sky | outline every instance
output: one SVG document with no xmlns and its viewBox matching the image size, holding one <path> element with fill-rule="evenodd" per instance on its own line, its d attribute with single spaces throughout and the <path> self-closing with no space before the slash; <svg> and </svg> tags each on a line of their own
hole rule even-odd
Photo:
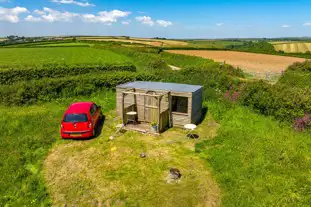
<svg viewBox="0 0 311 207">
<path fill-rule="evenodd" d="M 311 36 L 311 0 L 210 0 L 0 0 L 0 38 L 9 35 L 32 36 L 89 35 L 147 37 L 184 38 L 247 38 L 294 37 Z"/>
</svg>

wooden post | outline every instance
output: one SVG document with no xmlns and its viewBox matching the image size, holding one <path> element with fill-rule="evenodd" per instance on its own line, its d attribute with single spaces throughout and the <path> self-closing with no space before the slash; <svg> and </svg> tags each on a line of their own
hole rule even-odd
<svg viewBox="0 0 311 207">
<path fill-rule="evenodd" d="M 160 129 L 161 125 L 160 127 L 161 119 L 161 101 L 162 97 L 161 95 L 158 99 L 158 133 L 160 133 Z"/>
<path fill-rule="evenodd" d="M 169 127 L 172 127 L 173 125 L 172 110 L 172 99 L 171 92 L 168 93 L 169 108 Z"/>
<path fill-rule="evenodd" d="M 122 122 L 125 126 L 126 122 L 125 124 L 124 113 L 124 97 L 125 95 L 122 91 L 122 97 L 121 110 Z"/>
</svg>

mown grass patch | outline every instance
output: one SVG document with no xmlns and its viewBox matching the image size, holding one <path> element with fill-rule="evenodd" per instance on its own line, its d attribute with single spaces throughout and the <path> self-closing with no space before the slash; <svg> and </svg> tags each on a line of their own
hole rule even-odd
<svg viewBox="0 0 311 207">
<path fill-rule="evenodd" d="M 53 102 L 42 105 L 36 105 L 28 107 L 6 107 L 0 106 L 0 161 L 0 170 L 1 174 L 0 179 L 0 206 L 48 206 L 52 203 L 47 191 L 42 172 L 43 162 L 51 146 L 60 138 L 59 131 L 60 122 L 64 111 L 72 102 L 79 101 L 94 101 L 101 105 L 104 112 L 109 111 L 115 107 L 115 96 L 113 92 L 103 91 L 94 95 L 90 98 L 84 97 L 77 97 L 69 99 L 60 99 Z"/>
<path fill-rule="evenodd" d="M 212 167 L 214 175 L 219 183 L 222 190 L 222 206 L 308 206 L 311 201 L 310 191 L 311 193 L 310 168 L 311 164 L 310 157 L 310 151 L 311 143 L 309 134 L 294 132 L 291 128 L 284 125 L 282 126 L 277 122 L 268 117 L 264 117 L 254 113 L 248 109 L 238 106 L 231 106 L 219 103 L 210 103 L 209 106 L 210 111 L 216 119 L 220 121 L 221 127 L 218 131 L 216 138 L 197 145 L 197 151 L 207 162 Z"/>
<path fill-rule="evenodd" d="M 111 51 L 107 50 L 99 50 L 94 48 L 66 47 L 57 47 L 51 48 L 48 47 L 44 48 L 0 48 L 0 62 L 1 68 L 27 68 L 27 66 L 30 66 L 46 64 L 65 64 L 69 65 L 72 64 L 89 64 L 87 63 L 96 64 L 118 64 L 131 63 L 131 59 L 130 59 L 123 55 L 117 54 Z"/>
<path fill-rule="evenodd" d="M 196 133 L 200 134 L 200 140 L 193 140 L 185 138 L 186 132 L 181 129 L 171 129 L 159 136 L 143 135 L 139 133 L 129 131 L 117 136 L 115 127 L 120 121 L 113 112 L 104 114 L 106 115 L 103 131 L 97 139 L 82 142 L 66 140 L 58 143 L 50 153 L 45 162 L 45 177 L 55 206 L 67 205 L 94 206 L 183 206 L 215 206 L 219 204 L 219 188 L 210 175 L 208 169 L 194 151 L 194 144 L 202 140 L 210 139 L 215 135 L 218 125 L 214 123 L 211 117 L 207 117 Z M 181 170 L 182 178 L 177 182 L 168 183 L 169 169 L 173 167 Z M 139 153 L 145 153 L 147 158 L 141 158 Z M 108 141 L 111 135 L 116 137 L 113 141 Z"/>
</svg>

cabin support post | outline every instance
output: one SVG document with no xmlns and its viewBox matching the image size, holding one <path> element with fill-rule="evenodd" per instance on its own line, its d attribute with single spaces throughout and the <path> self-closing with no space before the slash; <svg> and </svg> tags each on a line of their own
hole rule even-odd
<svg viewBox="0 0 311 207">
<path fill-rule="evenodd" d="M 158 99 L 158 133 L 160 133 L 161 121 L 161 101 L 162 97 L 161 95 Z"/>
<path fill-rule="evenodd" d="M 172 121 L 173 123 L 172 116 L 172 97 L 171 92 L 168 92 L 168 98 L 169 112 L 169 127 L 172 127 L 173 125 L 173 124 Z"/>
<path fill-rule="evenodd" d="M 126 124 L 125 121 L 124 106 L 124 97 L 125 95 L 122 91 L 122 96 L 121 109 L 122 123 L 123 124 L 125 125 Z"/>
</svg>

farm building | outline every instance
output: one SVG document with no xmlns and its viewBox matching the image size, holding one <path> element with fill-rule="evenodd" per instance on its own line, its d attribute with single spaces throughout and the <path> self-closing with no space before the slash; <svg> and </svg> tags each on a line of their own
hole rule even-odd
<svg viewBox="0 0 311 207">
<path fill-rule="evenodd" d="M 136 129 L 141 129 L 141 131 L 146 132 L 150 129 L 150 124 L 156 126 L 156 132 L 159 133 L 170 127 L 181 127 L 187 124 L 200 122 L 202 110 L 202 86 L 182 84 L 157 82 L 148 82 L 136 81 L 118 85 L 116 88 L 117 98 L 117 113 L 122 119 L 124 125 L 134 125 Z"/>
</svg>

